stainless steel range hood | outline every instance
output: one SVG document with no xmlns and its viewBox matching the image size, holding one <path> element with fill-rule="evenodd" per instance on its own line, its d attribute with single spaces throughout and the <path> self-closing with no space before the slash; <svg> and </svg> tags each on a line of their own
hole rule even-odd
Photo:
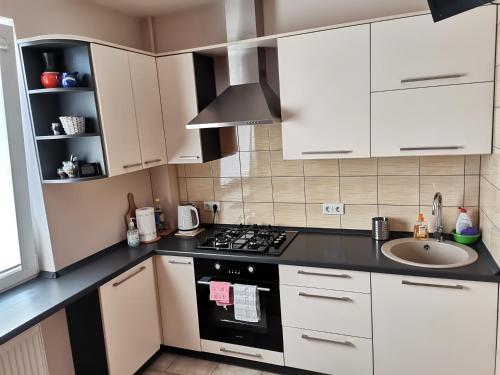
<svg viewBox="0 0 500 375">
<path fill-rule="evenodd" d="M 227 127 L 239 125 L 249 125 L 272 124 L 281 121 L 280 104 L 279 99 L 266 82 L 265 55 L 265 50 L 257 47 L 249 48 L 238 46 L 230 46 L 228 50 L 228 58 L 230 85 L 227 89 L 198 114 L 187 126 L 188 129 L 214 128 Z M 225 0 L 226 26 L 228 42 L 252 38 L 262 35 L 262 0 Z"/>
</svg>

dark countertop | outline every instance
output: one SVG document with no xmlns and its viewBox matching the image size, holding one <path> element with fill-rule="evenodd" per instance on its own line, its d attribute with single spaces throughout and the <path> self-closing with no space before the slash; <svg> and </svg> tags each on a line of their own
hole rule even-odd
<svg viewBox="0 0 500 375">
<path fill-rule="evenodd" d="M 500 282 L 499 269 L 482 243 L 475 246 L 480 255 L 478 261 L 469 266 L 452 269 L 427 269 L 405 265 L 392 261 L 381 254 L 380 249 L 381 244 L 373 241 L 369 235 L 353 232 L 328 231 L 322 230 L 317 232 L 300 232 L 280 257 L 270 256 L 239 255 L 195 249 L 199 242 L 204 240 L 210 232 L 206 231 L 196 238 L 186 239 L 171 235 L 154 244 L 142 245 L 136 248 L 129 248 L 124 241 L 115 245 L 62 271 L 60 277 L 53 279 L 40 276 L 0 294 L 0 345 L 54 313 L 154 254 L 248 261 L 254 262 L 345 269 L 374 272 L 443 278 L 496 282 Z"/>
</svg>

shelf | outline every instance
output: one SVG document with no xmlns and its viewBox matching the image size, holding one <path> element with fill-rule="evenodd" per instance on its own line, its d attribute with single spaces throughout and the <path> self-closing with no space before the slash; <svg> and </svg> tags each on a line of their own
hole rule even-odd
<svg viewBox="0 0 500 375">
<path fill-rule="evenodd" d="M 95 180 L 106 178 L 108 176 L 102 175 L 98 176 L 96 176 L 79 178 L 75 177 L 76 178 L 62 178 L 46 179 L 42 181 L 45 184 L 61 184 L 72 183 L 76 183 Z"/>
<path fill-rule="evenodd" d="M 57 87 L 59 88 L 38 89 L 30 90 L 27 92 L 31 95 L 40 94 L 47 94 L 68 93 L 72 93 L 85 92 L 92 91 L 94 90 L 88 87 L 69 87 L 71 88 Z"/>
<path fill-rule="evenodd" d="M 85 134 L 75 135 L 56 135 L 40 136 L 36 136 L 35 139 L 41 141 L 46 140 L 52 140 L 69 139 L 84 138 L 93 137 L 97 137 L 101 136 L 97 133 L 83 133 Z"/>
</svg>

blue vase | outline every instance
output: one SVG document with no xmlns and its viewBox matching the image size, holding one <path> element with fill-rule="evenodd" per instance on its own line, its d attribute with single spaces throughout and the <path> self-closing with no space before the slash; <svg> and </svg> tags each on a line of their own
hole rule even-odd
<svg viewBox="0 0 500 375">
<path fill-rule="evenodd" d="M 62 81 L 62 87 L 68 88 L 69 87 L 74 87 L 78 85 L 78 79 L 77 81 L 78 72 L 71 73 L 67 72 L 63 72 L 65 73 L 62 73 L 62 78 L 61 83 Z"/>
</svg>

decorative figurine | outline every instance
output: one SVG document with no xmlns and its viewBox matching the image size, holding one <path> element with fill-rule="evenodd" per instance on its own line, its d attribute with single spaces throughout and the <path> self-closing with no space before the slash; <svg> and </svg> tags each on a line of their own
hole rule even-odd
<svg viewBox="0 0 500 375">
<path fill-rule="evenodd" d="M 52 123 L 51 126 L 52 131 L 54 135 L 61 135 L 61 125 L 58 123 Z"/>
</svg>

